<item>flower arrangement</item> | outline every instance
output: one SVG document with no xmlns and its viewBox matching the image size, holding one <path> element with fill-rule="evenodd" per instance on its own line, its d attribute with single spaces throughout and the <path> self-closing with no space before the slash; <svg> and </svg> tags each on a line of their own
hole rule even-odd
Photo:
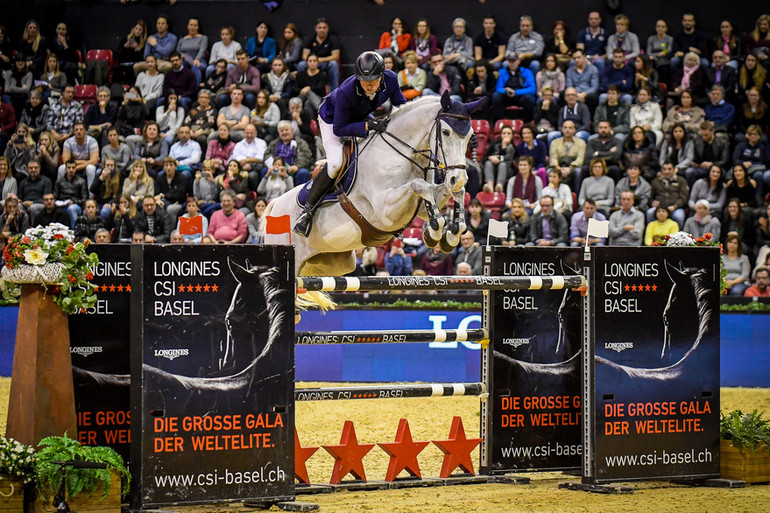
<svg viewBox="0 0 770 513">
<path fill-rule="evenodd" d="M 0 476 L 11 477 L 21 479 L 25 485 L 36 480 L 36 460 L 35 449 L 31 446 L 23 444 L 11 438 L 0 436 Z"/>
<path fill-rule="evenodd" d="M 30 228 L 22 235 L 17 235 L 9 240 L 4 252 L 5 265 L 2 270 L 2 276 L 6 282 L 18 284 L 31 283 L 39 283 L 45 285 L 56 303 L 64 312 L 71 314 L 94 306 L 97 298 L 95 292 L 97 287 L 90 282 L 93 278 L 92 269 L 99 263 L 96 253 L 88 254 L 86 250 L 88 243 L 75 242 L 73 231 L 57 222 L 47 226 Z M 10 291 L 9 295 L 18 295 L 18 291 Z"/>
<path fill-rule="evenodd" d="M 720 255 L 723 251 L 721 243 L 713 239 L 712 233 L 707 233 L 697 239 L 687 232 L 680 231 L 666 236 L 660 240 L 653 243 L 653 246 L 688 247 L 697 246 L 718 246 L 720 249 Z M 726 278 L 727 272 L 721 259 L 720 260 L 720 290 L 724 293 L 727 288 Z"/>
</svg>

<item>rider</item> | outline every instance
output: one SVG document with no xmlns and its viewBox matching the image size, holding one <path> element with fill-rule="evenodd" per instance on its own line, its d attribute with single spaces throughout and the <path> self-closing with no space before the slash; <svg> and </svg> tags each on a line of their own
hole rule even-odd
<svg viewBox="0 0 770 513">
<path fill-rule="evenodd" d="M 367 51 L 358 56 L 355 66 L 355 75 L 348 78 L 336 89 L 324 98 L 319 110 L 319 126 L 327 161 L 314 180 L 303 211 L 298 218 L 293 228 L 297 234 L 307 237 L 311 231 L 313 214 L 321 200 L 333 185 L 343 163 L 343 138 L 352 137 L 366 137 L 368 132 L 382 133 L 387 129 L 388 119 L 376 119 L 371 116 L 372 112 L 389 100 L 393 106 L 404 104 L 406 100 L 399 87 L 397 75 L 390 70 L 386 70 L 383 58 L 378 52 Z"/>
</svg>

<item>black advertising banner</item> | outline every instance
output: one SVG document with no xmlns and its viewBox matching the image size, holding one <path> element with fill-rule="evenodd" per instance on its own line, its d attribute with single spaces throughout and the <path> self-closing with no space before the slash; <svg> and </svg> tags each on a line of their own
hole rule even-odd
<svg viewBox="0 0 770 513">
<path fill-rule="evenodd" d="M 104 245 L 92 244 L 88 251 L 98 254 L 99 264 L 92 271 L 94 275 L 93 281 L 98 287 L 96 305 L 87 311 L 69 316 L 69 326 L 79 441 L 86 445 L 102 445 L 112 447 L 128 462 L 130 442 L 130 314 L 131 280 L 130 246 L 126 245 Z"/>
<path fill-rule="evenodd" d="M 580 365 L 582 298 L 579 292 L 565 290 L 506 290 L 489 292 L 490 343 L 491 401 L 487 400 L 487 434 L 491 441 L 487 445 L 487 472 L 511 470 L 579 468 L 582 454 L 581 434 Z M 582 254 L 578 248 L 530 248 L 501 246 L 490 248 L 486 255 L 491 256 L 489 275 L 539 277 L 582 274 Z"/>
<path fill-rule="evenodd" d="M 215 245 L 134 245 L 131 254 L 134 292 L 132 314 L 132 418 L 133 506 L 139 508 L 158 505 L 252 499 L 288 499 L 294 496 L 293 454 L 294 400 L 294 289 L 293 249 L 287 246 Z"/>
<path fill-rule="evenodd" d="M 584 465 L 584 480 L 589 482 L 676 477 L 712 477 L 720 474 L 719 451 L 719 292 L 720 270 L 719 249 L 712 247 L 654 247 L 650 248 L 593 248 L 589 285 L 592 316 L 589 328 L 593 335 L 594 352 L 593 379 L 593 392 L 585 406 L 593 415 Z"/>
</svg>

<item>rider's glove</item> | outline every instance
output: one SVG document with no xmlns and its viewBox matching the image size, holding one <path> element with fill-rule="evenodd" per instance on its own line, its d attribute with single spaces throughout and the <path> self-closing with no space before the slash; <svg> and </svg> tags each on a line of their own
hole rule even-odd
<svg viewBox="0 0 770 513">
<path fill-rule="evenodd" d="M 373 119 L 368 121 L 368 126 L 369 130 L 377 133 L 381 133 L 386 132 L 389 121 L 388 117 L 381 119 Z"/>
</svg>

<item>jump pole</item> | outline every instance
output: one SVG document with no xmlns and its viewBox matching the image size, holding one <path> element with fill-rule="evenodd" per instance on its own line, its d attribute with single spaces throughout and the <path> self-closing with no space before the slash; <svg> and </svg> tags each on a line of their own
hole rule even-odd
<svg viewBox="0 0 770 513">
<path fill-rule="evenodd" d="M 344 292 L 361 291 L 402 290 L 534 290 L 549 289 L 553 290 L 584 287 L 587 283 L 583 276 L 518 277 L 513 276 L 390 276 L 386 277 L 296 277 L 297 288 L 306 291 Z"/>
<path fill-rule="evenodd" d="M 482 343 L 489 339 L 487 329 L 449 329 L 447 330 L 391 330 L 369 331 L 340 331 L 326 332 L 318 331 L 296 332 L 296 344 L 303 345 L 350 344 L 373 343 L 420 343 L 443 342 L 471 342 Z"/>
<path fill-rule="evenodd" d="M 354 399 L 437 397 L 464 396 L 481 396 L 486 397 L 488 387 L 483 383 L 430 383 L 426 384 L 380 385 L 367 385 L 348 387 L 328 387 L 299 389 L 295 390 L 295 401 L 337 400 Z"/>
</svg>

